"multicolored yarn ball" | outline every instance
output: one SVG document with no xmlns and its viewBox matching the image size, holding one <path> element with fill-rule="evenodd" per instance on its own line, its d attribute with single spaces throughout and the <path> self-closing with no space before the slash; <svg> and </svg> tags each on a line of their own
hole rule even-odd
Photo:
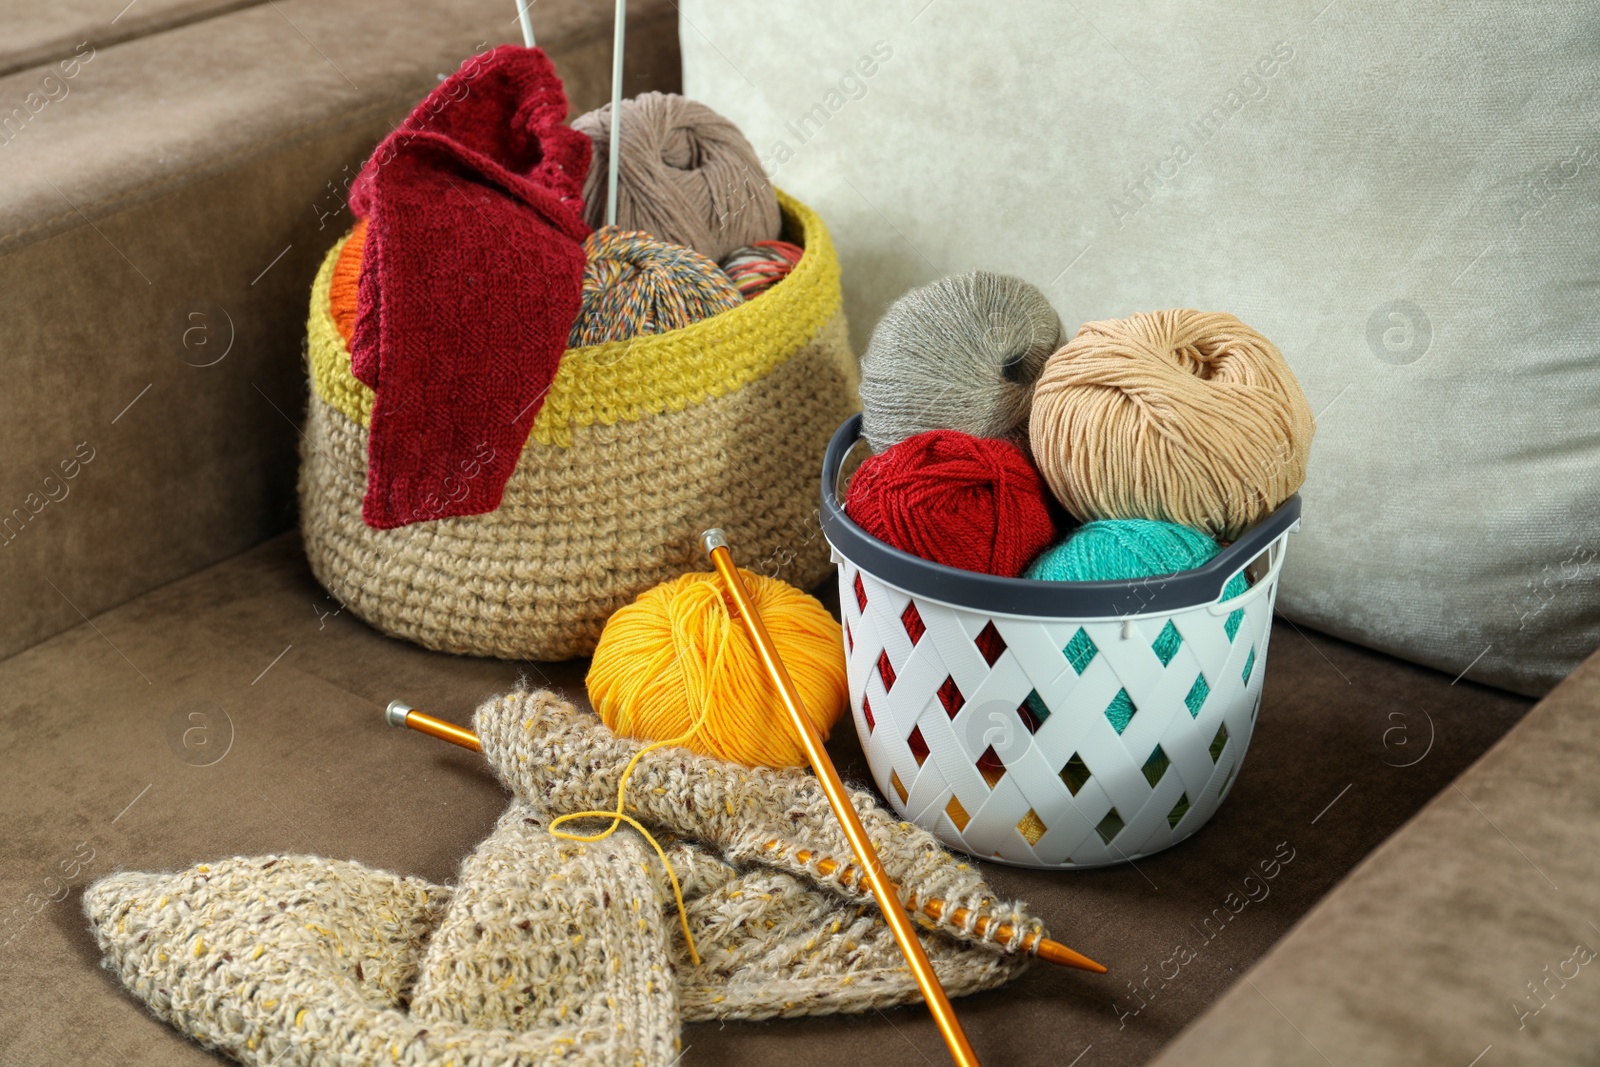
<svg viewBox="0 0 1600 1067">
<path fill-rule="evenodd" d="M 1029 434 L 1034 456 L 1057 499 L 1077 519 L 1146 518 L 1177 522 L 1229 541 L 1286 501 L 1304 482 L 1314 428 L 1312 409 L 1278 347 L 1230 314 L 1179 309 L 1085 324 L 1075 337 L 1049 359 L 1034 392 Z"/>
<path fill-rule="evenodd" d="M 1070 538 L 1034 559 L 1023 576 L 1034 580 L 1067 581 L 1129 580 L 1173 574 L 1202 566 L 1221 551 L 1219 544 L 1202 532 L 1179 524 L 1143 519 L 1096 520 L 1082 525 Z M 1249 587 L 1242 572 L 1230 581 L 1224 592 L 1225 599 L 1238 595 Z"/>
<path fill-rule="evenodd" d="M 757 242 L 736 250 L 721 261 L 720 266 L 747 300 L 756 297 L 786 277 L 799 262 L 804 253 L 803 248 L 785 241 L 770 240 Z"/>
<path fill-rule="evenodd" d="M 645 232 L 603 227 L 590 234 L 584 245 L 588 260 L 583 279 L 581 308 L 569 335 L 569 347 L 579 347 L 675 330 L 743 304 L 744 298 L 714 262 L 691 249 L 661 241 Z"/>
<path fill-rule="evenodd" d="M 610 616 L 596 648 L 587 679 L 590 700 L 603 722 L 617 735 L 653 741 L 673 740 L 693 751 L 749 766 L 804 766 L 808 763 L 779 696 L 714 573 L 692 572 L 653 588 Z M 742 577 L 819 734 L 825 739 L 848 705 L 849 695 L 840 626 L 818 600 L 782 581 L 741 570 Z"/>
<path fill-rule="evenodd" d="M 863 462 L 849 485 L 845 513 L 871 535 L 901 550 L 947 566 L 1013 578 L 1054 539 L 1056 530 L 1047 486 L 1022 450 L 1010 442 L 947 430 L 936 430 L 914 435 Z"/>
<path fill-rule="evenodd" d="M 706 105 L 675 94 L 648 92 L 621 102 L 621 132 L 616 223 L 623 228 L 643 230 L 719 261 L 739 247 L 780 236 L 781 216 L 775 191 L 755 149 L 736 125 Z M 595 148 L 583 193 L 589 225 L 599 227 L 605 220 L 612 116 L 610 104 L 574 119 L 571 127 L 591 137 Z"/>
<path fill-rule="evenodd" d="M 861 363 L 860 395 L 863 409 L 863 435 L 876 453 L 910 436 L 934 429 L 954 429 L 974 436 L 1025 439 L 1034 383 L 1063 334 L 1059 316 L 1041 291 L 1019 278 L 982 271 L 942 279 L 907 292 L 889 308 L 875 328 Z"/>
</svg>

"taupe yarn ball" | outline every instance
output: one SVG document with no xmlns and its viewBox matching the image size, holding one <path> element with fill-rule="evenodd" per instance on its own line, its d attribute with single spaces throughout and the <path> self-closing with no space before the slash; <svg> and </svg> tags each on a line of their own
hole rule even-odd
<svg viewBox="0 0 1600 1067">
<path fill-rule="evenodd" d="M 780 237 L 781 219 L 776 194 L 754 148 L 736 126 L 709 107 L 675 94 L 650 92 L 622 102 L 622 129 L 618 177 L 617 226 L 624 230 L 642 230 L 665 242 L 686 246 L 717 262 L 742 246 Z M 612 107 L 608 104 L 577 118 L 571 125 L 593 139 L 594 153 L 584 189 L 586 220 L 597 229 L 605 223 Z"/>
<path fill-rule="evenodd" d="M 863 410 L 863 433 L 875 454 L 910 436 L 936 429 L 953 429 L 978 437 L 1012 438 L 1024 444 L 1033 387 L 1047 360 L 1061 342 L 1062 321 L 1042 292 L 1020 278 L 981 271 L 948 277 L 907 292 L 892 305 L 877 324 L 861 363 L 860 393 Z"/>
<path fill-rule="evenodd" d="M 1049 486 L 1066 509 L 1079 520 L 1143 518 L 1180 523 L 1229 541 L 1282 504 L 1304 481 L 1314 429 L 1313 415 L 1299 384 L 1276 345 L 1229 313 L 1168 310 L 1087 324 L 1048 361 L 1035 389 L 1029 432 L 1035 459 Z"/>
</svg>

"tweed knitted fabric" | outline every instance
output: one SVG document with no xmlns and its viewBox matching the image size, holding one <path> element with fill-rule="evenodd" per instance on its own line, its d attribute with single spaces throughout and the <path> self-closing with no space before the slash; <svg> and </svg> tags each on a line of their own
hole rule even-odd
<svg viewBox="0 0 1600 1067">
<path fill-rule="evenodd" d="M 675 94 L 649 92 L 622 102 L 622 140 L 619 163 L 616 225 L 627 230 L 643 230 L 662 240 L 692 248 L 716 262 L 740 246 L 779 237 L 780 218 L 777 198 L 755 150 L 738 127 L 707 106 Z M 599 227 L 605 222 L 611 118 L 611 104 L 574 119 L 573 128 L 593 138 L 594 157 L 583 192 L 590 226 Z"/>
<path fill-rule="evenodd" d="M 483 971 L 468 964 L 457 974 L 429 957 L 432 938 L 453 913 L 452 889 L 346 862 L 306 856 L 261 856 L 202 864 L 174 874 L 118 873 L 87 889 L 83 902 L 106 966 L 157 1016 L 207 1047 L 260 1067 L 364 1067 L 378 1064 L 427 1065 L 454 1063 L 467 1067 L 612 1067 L 617 1064 L 664 1067 L 673 1061 L 677 1022 L 670 983 L 639 985 L 637 961 L 660 961 L 660 930 L 644 931 L 630 913 L 625 924 L 589 929 L 588 945 L 574 941 L 563 926 L 558 941 L 526 939 L 525 946 L 499 944 L 523 968 L 545 967 L 564 981 L 532 998 L 542 1006 L 563 997 L 574 1021 L 525 1029 L 439 1017 L 436 1002 L 417 1013 L 406 1010 L 424 975 L 453 982 L 463 1004 L 494 1004 L 478 985 Z M 606 892 L 630 874 L 607 868 L 599 882 L 588 879 L 594 864 L 581 862 L 563 868 L 575 878 L 562 903 L 579 908 L 582 895 Z M 618 973 L 593 986 L 578 988 L 597 968 L 587 956 L 618 960 Z M 533 914 L 546 917 L 553 905 L 535 902 Z M 485 843 L 491 851 L 506 852 L 503 839 Z"/>
<path fill-rule="evenodd" d="M 675 1056 L 679 1013 L 661 896 L 649 862 L 654 856 L 636 832 L 626 828 L 598 843 L 580 843 L 552 837 L 534 809 L 514 800 L 487 839 L 465 861 L 449 909 L 433 932 L 419 970 L 410 1008 L 413 1018 L 424 1023 L 446 1021 L 465 1026 L 568 1033 L 588 1054 L 608 1048 L 609 1062 L 665 1064 Z"/>
<path fill-rule="evenodd" d="M 742 295 L 713 262 L 691 249 L 661 241 L 644 232 L 602 226 L 584 240 L 587 262 L 583 276 L 581 309 L 572 326 L 568 342 L 573 348 L 677 330 L 744 303 Z"/>
<path fill-rule="evenodd" d="M 495 510 L 557 367 L 578 308 L 583 266 L 580 187 L 589 159 L 584 137 L 563 124 L 568 104 L 553 67 L 542 51 L 507 45 L 470 60 L 437 87 L 377 149 L 351 188 L 351 209 L 368 222 L 358 289 L 358 311 L 350 347 L 352 372 L 380 395 L 371 426 L 363 519 L 378 529 Z"/>
<path fill-rule="evenodd" d="M 981 437 L 1010 438 L 1024 444 L 1034 383 L 1063 336 L 1059 315 L 1041 291 L 1021 278 L 981 271 L 941 279 L 906 292 L 889 307 L 875 327 L 862 360 L 863 435 L 877 454 L 909 436 L 935 429 L 953 429 Z"/>
<path fill-rule="evenodd" d="M 736 250 L 723 259 L 719 265 L 724 273 L 731 279 L 743 297 L 748 300 L 760 295 L 787 277 L 803 255 L 803 249 L 784 240 L 758 241 Z"/>
<path fill-rule="evenodd" d="M 614 786 L 638 745 L 613 737 L 591 716 L 545 693 L 517 693 L 486 703 L 475 717 L 494 766 L 519 794 L 488 838 L 465 861 L 455 890 L 315 856 L 233 858 L 171 874 L 116 873 L 90 886 L 83 900 L 107 967 L 158 1016 L 206 1045 L 250 1064 L 360 1066 L 374 1063 L 662 1067 L 673 1060 L 679 1003 L 683 1019 L 751 1019 L 870 1010 L 918 1000 L 916 985 L 851 865 L 822 875 L 823 857 L 849 855 L 814 778 L 796 770 L 751 772 L 673 749 L 648 754 L 635 772 L 640 817 L 656 824 L 681 883 L 702 961 L 690 962 L 655 861 L 630 829 L 593 844 L 556 840 L 545 828 L 548 812 L 579 809 Z M 943 852 L 924 831 L 893 819 L 864 792 L 851 794 L 892 877 L 919 902 L 938 896 L 947 904 L 944 921 L 924 921 L 927 952 L 948 993 L 961 994 L 998 986 L 1027 966 L 1020 939 L 1045 931 L 1017 905 L 998 902 L 975 870 Z M 1018 934 L 1004 946 L 947 917 L 963 905 L 1016 925 Z"/>
<path fill-rule="evenodd" d="M 806 243 L 806 257 L 786 281 L 760 299 L 672 333 L 569 350 L 496 512 L 378 531 L 361 521 L 372 391 L 351 376 L 328 300 L 335 255 L 330 254 L 312 292 L 307 338 L 312 387 L 301 447 L 300 514 L 307 556 L 320 583 L 381 631 L 445 651 L 519 659 L 559 659 L 592 653 L 607 618 L 642 592 L 706 563 L 697 536 L 707 526 L 723 525 L 747 566 L 809 590 L 830 572 L 829 549 L 814 521 L 816 479 L 830 434 L 854 410 L 855 366 L 841 309 L 837 258 L 820 219 L 793 199 L 785 201 L 792 232 Z"/>
<path fill-rule="evenodd" d="M 970 436 L 953 430 L 933 430 L 910 437 L 863 462 L 849 484 L 845 513 L 872 536 L 904 551 L 947 566 L 1013 578 L 1056 537 L 1047 487 L 1022 450 L 1008 441 Z"/>
<path fill-rule="evenodd" d="M 701 873 L 694 878 L 698 902 L 690 905 L 690 927 L 726 933 L 696 938 L 704 958 L 701 969 L 683 978 L 682 1003 L 689 1018 L 699 1011 L 750 1018 L 829 1011 L 862 1011 L 918 997 L 914 983 L 851 857 L 850 847 L 815 777 L 800 768 L 747 768 L 670 747 L 644 753 L 628 782 L 626 800 L 630 813 L 648 825 L 696 842 L 741 873 L 710 893 Z M 1044 930 L 1018 903 L 999 901 L 975 868 L 944 851 L 927 831 L 897 819 L 864 790 L 850 790 L 850 797 L 903 901 L 918 909 L 935 897 L 945 903 L 939 919 L 920 914 L 929 954 L 948 992 L 963 993 L 998 985 L 1021 971 L 1027 958 L 1016 954 L 1026 936 Z M 491 767 L 516 794 L 551 815 L 612 807 L 623 770 L 644 743 L 611 735 L 595 718 L 547 692 L 516 692 L 481 705 L 473 720 Z M 1012 924 L 1015 932 L 1005 945 L 994 940 L 1000 922 L 989 924 L 986 937 L 975 932 L 979 912 Z M 951 918 L 961 906 L 971 910 L 962 924 Z M 824 875 L 824 858 L 836 858 L 839 867 Z M 755 933 L 755 943 L 732 938 Z"/>
</svg>

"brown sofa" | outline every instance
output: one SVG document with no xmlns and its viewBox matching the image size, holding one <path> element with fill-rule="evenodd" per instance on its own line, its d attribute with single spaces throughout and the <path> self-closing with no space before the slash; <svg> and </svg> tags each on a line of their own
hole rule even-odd
<svg viewBox="0 0 1600 1067">
<path fill-rule="evenodd" d="M 336 604 L 312 580 L 292 526 L 296 428 L 307 390 L 298 356 L 306 290 L 317 260 L 348 221 L 337 195 L 340 180 L 437 77 L 481 41 L 511 40 L 510 4 L 470 0 L 370 7 L 348 2 L 146 3 L 113 24 L 75 4 L 0 47 L 0 98 L 26 100 L 45 68 L 94 45 L 78 74 L 0 153 L 0 267 L 7 334 L 0 504 L 25 501 L 48 474 L 63 486 L 0 546 L 0 739 L 6 755 L 0 785 L 0 1064 L 174 1064 L 215 1059 L 151 1017 L 101 969 L 79 905 L 84 884 L 114 869 L 168 869 L 235 853 L 314 852 L 447 882 L 506 799 L 475 756 L 382 726 L 380 710 L 395 697 L 461 722 L 481 699 L 525 681 L 583 700 L 583 663 L 512 663 L 438 655 L 379 635 Z M 1592 976 L 1551 979 L 1581 942 L 1599 942 L 1591 844 L 1600 792 L 1589 772 L 1600 668 L 1595 659 L 1539 704 L 1278 622 L 1259 725 L 1239 782 L 1213 822 L 1187 843 L 1134 865 L 1068 875 L 990 868 L 998 889 L 1030 900 L 1060 939 L 1111 966 L 1106 977 L 1036 965 L 1016 984 L 956 1004 L 986 1064 L 1478 1062 L 1574 1062 L 1594 1054 L 1584 1021 L 1600 997 Z M 783 1064 L 825 1057 L 888 1065 L 945 1062 L 936 1030 L 919 1008 L 870 1015 L 687 1028 L 683 1064 Z M 602 99 L 610 60 L 606 5 L 546 0 L 535 19 L 579 110 Z M 671 4 L 635 2 L 629 36 L 632 90 L 675 87 L 677 24 Z M 866 780 L 859 749 L 847 728 L 829 743 L 847 777 Z"/>
</svg>

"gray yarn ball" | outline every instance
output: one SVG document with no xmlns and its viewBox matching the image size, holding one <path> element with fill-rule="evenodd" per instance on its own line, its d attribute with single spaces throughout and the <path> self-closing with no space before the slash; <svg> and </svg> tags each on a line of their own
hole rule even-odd
<svg viewBox="0 0 1600 1067">
<path fill-rule="evenodd" d="M 910 436 L 936 429 L 954 429 L 974 436 L 1024 440 L 1033 387 L 1047 360 L 1063 342 L 1060 318 L 1040 289 L 1019 278 L 981 271 L 946 278 L 907 292 L 892 305 L 877 324 L 861 362 L 860 394 L 863 407 L 863 433 L 875 454 Z"/>
</svg>

